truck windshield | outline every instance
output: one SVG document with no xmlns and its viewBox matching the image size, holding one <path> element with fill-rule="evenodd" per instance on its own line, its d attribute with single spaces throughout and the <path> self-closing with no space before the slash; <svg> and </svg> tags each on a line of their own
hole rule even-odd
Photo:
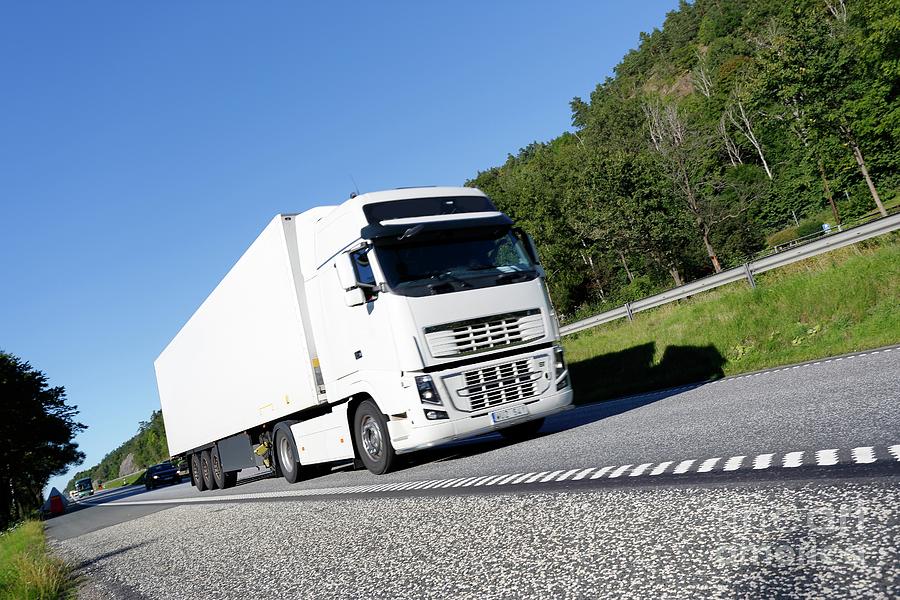
<svg viewBox="0 0 900 600">
<path fill-rule="evenodd" d="M 90 479 L 83 479 L 75 482 L 75 488 L 77 492 L 86 491 L 92 488 L 92 483 Z"/>
<path fill-rule="evenodd" d="M 376 255 L 391 291 L 402 295 L 421 296 L 522 282 L 535 278 L 537 273 L 525 245 L 518 235 L 508 227 L 497 228 L 457 229 L 417 234 L 398 242 L 376 243 Z"/>
</svg>

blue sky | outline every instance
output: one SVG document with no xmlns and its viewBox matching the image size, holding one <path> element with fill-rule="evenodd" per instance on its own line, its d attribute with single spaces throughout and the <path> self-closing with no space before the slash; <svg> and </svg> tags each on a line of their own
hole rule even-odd
<svg viewBox="0 0 900 600">
<path fill-rule="evenodd" d="M 362 191 L 413 185 L 459 184 L 535 140 L 548 140 L 570 127 L 569 100 L 587 95 L 638 41 L 639 32 L 658 27 L 677 0 L 635 2 L 483 2 L 257 3 L 4 3 L 0 11 L 0 235 L 0 346 L 48 374 L 53 385 L 64 385 L 88 430 L 77 438 L 90 466 L 129 437 L 159 404 L 152 363 L 156 356 L 273 215 L 344 200 L 357 184 Z M 50 482 L 62 487 L 67 475 Z"/>
</svg>

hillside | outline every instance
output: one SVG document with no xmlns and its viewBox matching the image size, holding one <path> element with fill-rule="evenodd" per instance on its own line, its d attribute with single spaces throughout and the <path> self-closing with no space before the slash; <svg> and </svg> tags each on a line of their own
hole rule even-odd
<svg viewBox="0 0 900 600">
<path fill-rule="evenodd" d="M 67 484 L 66 491 L 73 489 L 75 480 L 89 476 L 95 481 L 107 481 L 140 469 L 145 468 L 169 457 L 165 434 L 165 430 L 161 411 L 157 410 L 152 413 L 150 421 L 141 422 L 137 433 L 118 447 L 110 452 L 96 465 L 84 470 L 77 472 Z M 123 461 L 131 454 L 133 467 L 120 474 Z"/>
<path fill-rule="evenodd" d="M 772 235 L 801 221 L 805 230 L 819 230 L 823 213 L 834 224 L 881 212 L 896 201 L 900 183 L 900 17 L 895 0 L 697 0 L 669 13 L 661 29 L 640 35 L 640 43 L 588 97 L 571 101 L 573 130 L 547 142 L 534 143 L 509 156 L 504 164 L 480 172 L 468 184 L 481 188 L 535 237 L 545 262 L 551 294 L 563 318 L 632 300 L 739 263 L 779 237 Z"/>
</svg>

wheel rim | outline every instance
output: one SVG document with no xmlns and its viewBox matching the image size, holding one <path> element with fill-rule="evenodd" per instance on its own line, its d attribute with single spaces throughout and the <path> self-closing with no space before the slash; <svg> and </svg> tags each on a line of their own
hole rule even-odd
<svg viewBox="0 0 900 600">
<path fill-rule="evenodd" d="M 208 460 L 204 456 L 201 460 L 201 470 L 204 480 L 207 480 L 211 474 L 210 472 L 210 468 Z"/>
<path fill-rule="evenodd" d="M 293 454 L 288 439 L 283 435 L 279 437 L 278 448 L 279 462 L 283 470 L 293 471 L 293 463 L 294 465 Z"/>
<path fill-rule="evenodd" d="M 192 460 L 192 476 L 195 482 L 199 482 L 202 478 L 202 472 L 199 458 L 194 457 Z"/>
<path fill-rule="evenodd" d="M 217 456 L 213 454 L 212 459 L 213 474 L 217 481 L 221 479 L 221 466 Z"/>
<path fill-rule="evenodd" d="M 383 439 L 381 429 L 375 419 L 371 415 L 366 415 L 363 419 L 361 425 L 361 435 L 363 447 L 367 455 L 371 458 L 376 461 L 380 460 L 383 452 Z"/>
</svg>

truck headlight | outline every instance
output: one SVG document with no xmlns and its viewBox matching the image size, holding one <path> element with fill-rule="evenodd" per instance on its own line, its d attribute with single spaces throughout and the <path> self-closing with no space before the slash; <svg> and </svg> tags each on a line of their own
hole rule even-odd
<svg viewBox="0 0 900 600">
<path fill-rule="evenodd" d="M 438 405 L 443 405 L 442 401 L 438 393 L 431 376 L 429 375 L 422 375 L 415 378 L 417 388 L 420 399 L 423 403 Z"/>
<path fill-rule="evenodd" d="M 559 390 L 569 386 L 569 378 L 565 361 L 563 348 L 557 345 L 554 349 L 554 362 L 555 374 L 558 378 L 562 374 L 564 375 L 557 381 L 556 389 Z"/>
</svg>

